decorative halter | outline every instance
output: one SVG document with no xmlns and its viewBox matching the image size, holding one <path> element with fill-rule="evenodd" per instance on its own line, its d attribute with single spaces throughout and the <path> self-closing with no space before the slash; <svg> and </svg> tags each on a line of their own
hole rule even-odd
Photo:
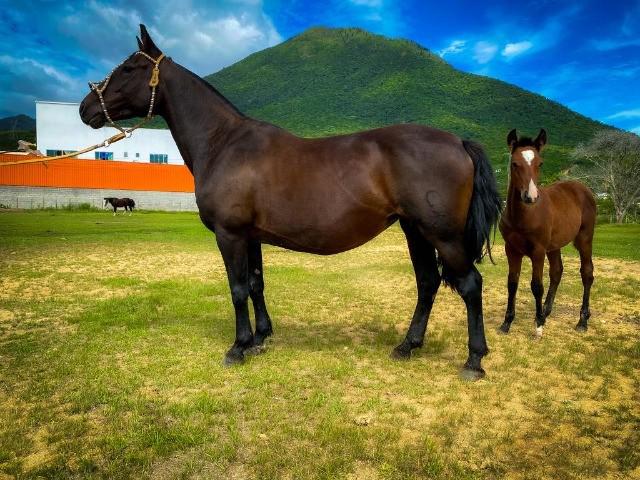
<svg viewBox="0 0 640 480">
<path fill-rule="evenodd" d="M 153 117 L 153 110 L 155 102 L 156 88 L 159 82 L 159 65 L 165 57 L 165 53 L 161 53 L 159 57 L 155 59 L 143 51 L 137 51 L 132 55 L 142 55 L 154 64 L 151 77 L 148 84 L 151 88 L 151 94 L 149 108 L 146 117 L 132 128 L 122 128 L 113 121 L 110 116 L 104 100 L 103 95 L 115 70 L 121 66 L 126 60 L 126 59 L 115 67 L 112 70 L 101 82 L 89 82 L 90 89 L 96 93 L 100 102 L 103 113 L 111 126 L 117 129 L 124 134 L 126 138 L 130 137 L 133 131 L 141 126 Z"/>
</svg>

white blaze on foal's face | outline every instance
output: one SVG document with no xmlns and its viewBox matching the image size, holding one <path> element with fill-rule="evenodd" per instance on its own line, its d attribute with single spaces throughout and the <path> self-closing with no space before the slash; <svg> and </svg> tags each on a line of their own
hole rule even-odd
<svg viewBox="0 0 640 480">
<path fill-rule="evenodd" d="M 532 149 L 521 150 L 521 154 L 524 159 L 527 163 L 530 166 L 532 162 L 535 157 L 535 153 Z"/>
</svg>

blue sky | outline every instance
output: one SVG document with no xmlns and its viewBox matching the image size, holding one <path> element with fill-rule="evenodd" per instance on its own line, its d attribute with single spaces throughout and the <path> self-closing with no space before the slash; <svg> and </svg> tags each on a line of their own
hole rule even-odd
<svg viewBox="0 0 640 480">
<path fill-rule="evenodd" d="M 0 0 L 0 26 L 3 36 L 0 46 L 0 117 L 21 113 L 34 114 L 34 100 L 78 101 L 87 93 L 86 81 L 102 79 L 112 67 L 136 48 L 135 37 L 139 23 L 145 23 L 158 45 L 177 61 L 201 75 L 212 73 L 243 58 L 248 54 L 279 43 L 313 26 L 355 26 L 388 36 L 409 38 L 437 53 L 459 69 L 500 79 L 546 96 L 590 117 L 640 134 L 640 0 L 568 2 L 564 1 L 510 2 L 447 1 L 331 0 L 320 2 L 293 0 L 186 1 L 182 2 L 88 0 L 81 2 Z"/>
</svg>

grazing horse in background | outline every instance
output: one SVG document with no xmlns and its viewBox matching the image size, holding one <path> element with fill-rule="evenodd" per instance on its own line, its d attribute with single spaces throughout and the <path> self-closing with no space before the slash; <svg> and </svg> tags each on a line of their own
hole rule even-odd
<svg viewBox="0 0 640 480">
<path fill-rule="evenodd" d="M 575 330 L 586 331 L 590 315 L 589 304 L 590 291 L 593 281 L 592 245 L 596 215 L 596 204 L 592 192 L 581 183 L 574 181 L 561 181 L 544 188 L 538 187 L 539 170 L 543 163 L 540 153 L 548 140 L 545 130 L 541 129 L 535 141 L 525 136 L 519 139 L 515 129 L 508 134 L 507 141 L 511 154 L 510 178 L 506 208 L 501 217 L 499 228 L 505 240 L 505 248 L 509 266 L 508 283 L 508 303 L 504 322 L 500 328 L 503 333 L 508 333 L 515 316 L 515 300 L 523 256 L 528 256 L 532 262 L 532 275 L 531 286 L 536 306 L 536 336 L 541 338 L 546 317 L 551 313 L 556 293 L 563 271 L 561 248 L 572 242 L 580 254 L 581 266 L 580 270 L 584 290 L 580 318 Z M 545 254 L 549 261 L 549 288 L 543 307 L 542 300 L 544 290 L 542 282 Z"/>
<path fill-rule="evenodd" d="M 461 295 L 467 307 L 469 356 L 462 373 L 466 378 L 482 377 L 481 359 L 487 352 L 482 313 L 482 277 L 474 265 L 489 248 L 490 231 L 497 223 L 501 207 L 493 170 L 481 147 L 443 131 L 419 125 L 400 125 L 341 136 L 311 139 L 301 138 L 271 124 L 246 117 L 206 81 L 164 56 L 141 25 L 139 48 L 86 96 L 79 109 L 83 122 L 98 129 L 108 121 L 148 115 L 154 110 L 166 120 L 183 158 L 194 177 L 196 198 L 201 220 L 214 234 L 225 264 L 235 313 L 236 339 L 225 357 L 225 365 L 242 362 L 246 353 L 257 352 L 273 329 L 265 303 L 261 243 L 267 243 L 297 251 L 326 255 L 342 252 L 364 244 L 398 220 L 406 236 L 417 283 L 418 301 L 406 338 L 392 353 L 396 358 L 409 358 L 413 349 L 422 345 L 428 318 L 441 278 L 437 261 L 443 264 L 442 277 Z M 255 335 L 249 319 L 248 298 L 252 298 L 255 314 Z"/>
<path fill-rule="evenodd" d="M 117 208 L 124 208 L 126 213 L 127 209 L 131 216 L 135 204 L 134 200 L 129 198 L 125 198 L 105 197 L 104 200 L 105 201 L 104 205 L 105 209 L 109 203 L 112 206 L 114 211 L 114 217 L 117 212 Z"/>
</svg>

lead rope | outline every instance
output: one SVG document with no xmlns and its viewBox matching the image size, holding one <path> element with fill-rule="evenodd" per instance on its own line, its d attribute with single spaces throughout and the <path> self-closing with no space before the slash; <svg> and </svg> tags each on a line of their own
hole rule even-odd
<svg viewBox="0 0 640 480">
<path fill-rule="evenodd" d="M 85 148 L 78 151 L 62 155 L 10 162 L 0 162 L 0 166 L 6 166 L 33 163 L 45 163 L 52 161 L 73 157 L 89 152 L 102 147 L 106 147 L 125 138 L 129 138 L 135 130 L 139 128 L 153 118 L 153 112 L 156 94 L 156 88 L 159 83 L 159 65 L 165 57 L 164 52 L 156 59 L 141 51 L 136 51 L 135 55 L 140 54 L 150 60 L 154 65 L 151 77 L 148 84 L 151 88 L 151 95 L 149 108 L 146 117 L 131 128 L 124 128 L 114 123 L 109 114 L 103 98 L 103 93 L 106 89 L 112 75 L 115 71 L 123 62 L 116 66 L 107 76 L 103 81 L 99 83 L 89 82 L 91 90 L 95 92 L 99 99 L 103 113 L 110 125 L 121 132 L 108 138 L 102 142 Z"/>
</svg>

